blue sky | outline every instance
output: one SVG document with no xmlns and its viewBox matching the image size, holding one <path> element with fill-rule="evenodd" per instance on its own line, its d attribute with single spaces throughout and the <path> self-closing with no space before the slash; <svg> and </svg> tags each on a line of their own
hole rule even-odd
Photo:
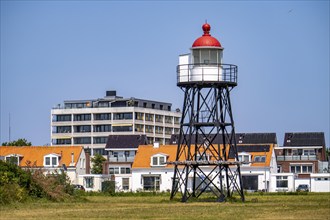
<svg viewBox="0 0 330 220">
<path fill-rule="evenodd" d="M 310 131 L 325 132 L 327 147 L 329 144 L 329 1 L 128 1 L 1 1 L 1 143 L 9 140 L 9 114 L 11 123 L 11 140 L 26 138 L 34 145 L 50 144 L 50 114 L 52 107 L 66 100 L 77 100 L 103 97 L 106 90 L 117 90 L 117 95 L 169 102 L 173 103 L 173 108 L 182 108 L 183 98 L 182 92 L 176 85 L 176 68 L 179 54 L 188 53 L 193 41 L 202 35 L 201 27 L 206 19 L 211 26 L 211 34 L 219 40 L 224 48 L 224 62 L 239 65 L 238 85 L 231 93 L 236 132 L 276 132 L 279 144 L 283 145 L 283 133 L 288 132 L 306 132 Z"/>
</svg>

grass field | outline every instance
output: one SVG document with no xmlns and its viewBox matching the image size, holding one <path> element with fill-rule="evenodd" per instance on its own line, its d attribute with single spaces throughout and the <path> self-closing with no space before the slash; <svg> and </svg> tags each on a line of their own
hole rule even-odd
<svg viewBox="0 0 330 220">
<path fill-rule="evenodd" d="M 168 195 L 146 196 L 127 196 L 123 197 L 113 196 L 86 196 L 84 200 L 77 202 L 70 203 L 68 202 L 60 203 L 40 201 L 34 202 L 19 203 L 1 207 L 0 219 L 71 219 L 83 218 L 94 219 L 98 218 L 109 219 L 211 219 L 330 219 L 330 193 L 310 193 L 289 195 L 287 194 L 259 194 L 255 193 L 246 195 L 246 202 L 226 202 L 222 203 L 212 202 L 206 202 L 201 199 L 194 201 L 190 201 L 186 203 L 182 203 L 177 199 L 170 201 Z"/>
</svg>

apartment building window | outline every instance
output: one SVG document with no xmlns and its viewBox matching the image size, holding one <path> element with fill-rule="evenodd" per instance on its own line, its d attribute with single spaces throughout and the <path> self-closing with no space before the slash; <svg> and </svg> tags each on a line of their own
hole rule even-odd
<svg viewBox="0 0 330 220">
<path fill-rule="evenodd" d="M 99 114 L 94 114 L 94 120 L 111 120 L 111 113 L 101 113 Z"/>
<path fill-rule="evenodd" d="M 276 187 L 279 188 L 287 188 L 288 186 L 288 177 L 286 176 L 277 176 L 276 179 Z"/>
<path fill-rule="evenodd" d="M 54 132 L 52 133 L 71 133 L 71 126 L 58 126 L 56 127 L 57 126 L 53 127 L 52 131 Z"/>
<path fill-rule="evenodd" d="M 75 114 L 74 117 L 74 121 L 90 121 L 91 119 L 91 114 Z"/>
<path fill-rule="evenodd" d="M 53 115 L 53 121 L 58 122 L 71 121 L 71 115 L 69 114 L 65 114 L 67 115 Z"/>
<path fill-rule="evenodd" d="M 98 105 L 98 107 L 109 107 L 109 102 L 99 102 Z"/>
<path fill-rule="evenodd" d="M 154 176 L 149 175 L 147 176 L 142 176 L 143 186 L 143 190 L 152 191 L 159 191 L 160 189 L 160 175 L 152 175 Z"/>
<path fill-rule="evenodd" d="M 174 117 L 174 123 L 176 124 L 180 124 L 180 118 L 178 117 Z"/>
<path fill-rule="evenodd" d="M 93 155 L 99 154 L 100 155 L 107 155 L 107 151 L 103 148 L 94 148 L 93 151 Z"/>
<path fill-rule="evenodd" d="M 154 120 L 154 116 L 155 115 L 151 114 L 146 113 L 145 116 L 145 121 L 153 121 Z"/>
<path fill-rule="evenodd" d="M 163 116 L 161 115 L 155 115 L 155 122 L 162 123 L 163 121 Z"/>
<path fill-rule="evenodd" d="M 139 132 L 143 132 L 144 125 L 140 124 L 135 124 L 135 131 Z"/>
<path fill-rule="evenodd" d="M 71 144 L 71 138 L 67 138 L 69 139 L 52 139 L 52 144 L 55 145 L 67 145 Z"/>
<path fill-rule="evenodd" d="M 113 126 L 113 132 L 131 132 L 132 130 L 132 126 Z"/>
<path fill-rule="evenodd" d="M 173 117 L 171 116 L 165 116 L 165 123 L 172 123 L 173 119 Z"/>
<path fill-rule="evenodd" d="M 313 165 L 303 165 L 297 164 L 299 165 L 290 165 L 290 171 L 293 173 L 312 173 L 313 171 Z"/>
<path fill-rule="evenodd" d="M 170 135 L 172 134 L 173 129 L 168 127 L 166 127 L 165 130 L 165 134 Z"/>
<path fill-rule="evenodd" d="M 122 189 L 125 190 L 129 190 L 129 178 L 122 178 Z"/>
<path fill-rule="evenodd" d="M 91 144 L 91 137 L 76 137 L 78 138 L 74 138 L 74 144 Z"/>
<path fill-rule="evenodd" d="M 153 126 L 147 125 L 145 127 L 145 132 L 148 133 L 153 133 Z"/>
<path fill-rule="evenodd" d="M 111 130 L 111 125 L 96 125 L 93 127 L 93 131 L 96 132 L 110 132 Z"/>
<path fill-rule="evenodd" d="M 170 139 L 166 138 L 165 139 L 165 144 L 168 145 L 170 144 Z"/>
<path fill-rule="evenodd" d="M 163 134 L 163 127 L 157 126 L 155 126 L 155 133 L 159 134 Z"/>
<path fill-rule="evenodd" d="M 128 120 L 133 119 L 133 114 L 131 113 L 114 113 L 114 120 Z"/>
<path fill-rule="evenodd" d="M 91 132 L 91 126 L 89 125 L 81 125 L 79 126 L 74 126 L 74 132 L 79 133 Z"/>
<path fill-rule="evenodd" d="M 107 143 L 108 137 L 94 137 L 93 139 L 93 143 L 96 144 L 103 144 Z"/>
<path fill-rule="evenodd" d="M 135 115 L 135 119 L 138 120 L 144 120 L 144 113 L 136 112 Z"/>
<path fill-rule="evenodd" d="M 81 103 L 65 103 L 65 107 L 66 109 L 77 108 L 87 108 L 91 107 L 91 102 L 85 102 Z"/>
</svg>

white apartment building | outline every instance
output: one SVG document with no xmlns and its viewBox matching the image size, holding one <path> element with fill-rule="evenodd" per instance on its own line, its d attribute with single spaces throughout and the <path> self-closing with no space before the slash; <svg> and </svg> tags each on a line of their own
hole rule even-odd
<svg viewBox="0 0 330 220">
<path fill-rule="evenodd" d="M 156 142 L 163 144 L 169 144 L 171 135 L 179 133 L 181 112 L 178 110 L 172 111 L 170 103 L 132 98 L 125 98 L 117 96 L 115 91 L 107 91 L 104 98 L 88 100 L 82 100 L 64 101 L 64 106 L 58 105 L 51 110 L 51 145 L 69 146 L 76 145 L 92 148 L 92 156 L 96 153 L 106 155 L 104 149 L 109 135 L 120 135 L 145 134 L 150 145 Z"/>
</svg>

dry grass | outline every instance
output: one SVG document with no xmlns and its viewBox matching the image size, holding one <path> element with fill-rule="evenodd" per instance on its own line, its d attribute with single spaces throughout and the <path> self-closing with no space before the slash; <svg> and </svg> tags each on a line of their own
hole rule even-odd
<svg viewBox="0 0 330 220">
<path fill-rule="evenodd" d="M 0 218 L 3 219 L 68 219 L 83 218 L 94 219 L 98 218 L 109 219 L 330 219 L 330 193 L 307 193 L 309 194 L 287 195 L 267 194 L 263 195 L 255 194 L 247 194 L 245 203 L 239 202 L 228 202 L 222 203 L 197 201 L 182 203 L 176 200 L 171 202 L 168 196 L 118 197 L 96 196 L 90 196 L 86 197 L 87 201 L 71 203 L 39 202 L 32 202 L 1 207 Z"/>
</svg>

